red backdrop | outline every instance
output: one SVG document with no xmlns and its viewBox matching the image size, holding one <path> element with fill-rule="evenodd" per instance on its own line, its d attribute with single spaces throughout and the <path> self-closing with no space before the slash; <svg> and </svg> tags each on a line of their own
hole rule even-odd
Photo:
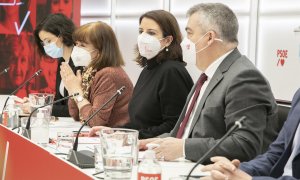
<svg viewBox="0 0 300 180">
<path fill-rule="evenodd" d="M 57 66 L 57 62 L 55 59 L 40 57 L 36 49 L 33 36 L 33 31 L 38 23 L 50 13 L 63 13 L 68 17 L 73 19 L 74 23 L 78 26 L 80 23 L 80 0 L 0 0 L 0 71 L 9 66 L 10 68 L 8 73 L 0 77 L 0 94 L 9 94 L 28 78 L 33 75 L 33 73 L 39 69 L 44 70 L 38 78 L 34 79 L 26 86 L 18 91 L 16 95 L 23 97 L 28 95 L 28 93 L 35 92 L 42 92 L 55 93 L 55 87 Z"/>
</svg>

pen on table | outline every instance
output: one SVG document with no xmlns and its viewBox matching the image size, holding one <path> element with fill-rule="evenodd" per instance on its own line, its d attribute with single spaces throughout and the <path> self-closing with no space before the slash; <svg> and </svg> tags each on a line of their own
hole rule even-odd
<svg viewBox="0 0 300 180">
<path fill-rule="evenodd" d="M 206 175 L 192 175 L 191 174 L 190 179 L 194 180 L 192 179 L 198 179 L 202 177 L 206 177 Z M 180 175 L 180 177 L 182 177 L 186 178 L 188 176 L 186 175 Z"/>
<path fill-rule="evenodd" d="M 91 175 L 93 175 L 94 176 L 99 174 L 104 173 L 103 169 L 102 171 L 97 172 Z"/>
</svg>

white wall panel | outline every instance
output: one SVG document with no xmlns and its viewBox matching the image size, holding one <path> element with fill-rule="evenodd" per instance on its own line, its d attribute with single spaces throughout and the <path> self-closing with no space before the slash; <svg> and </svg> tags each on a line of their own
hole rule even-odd
<svg viewBox="0 0 300 180">
<path fill-rule="evenodd" d="M 221 0 L 223 1 L 217 0 L 170 0 L 170 12 L 177 16 L 185 16 L 188 9 L 194 5 L 201 3 L 219 2 L 228 5 L 235 13 L 239 14 L 242 14 L 249 13 L 250 9 L 250 4 L 251 0 Z"/>
<path fill-rule="evenodd" d="M 300 25 L 300 16 L 289 17 L 283 16 L 267 16 L 260 18 L 258 37 L 257 52 L 257 67 L 260 69 L 270 82 L 273 91 L 276 98 L 279 99 L 291 100 L 294 93 L 299 87 L 299 79 L 300 61 L 298 56 L 299 52 L 299 39 L 296 38 L 296 34 L 294 33 L 294 29 Z M 282 63 L 277 61 L 279 61 L 280 57 L 277 53 L 278 50 L 287 50 L 287 58 L 283 58 L 284 60 L 284 64 L 280 64 Z"/>
<path fill-rule="evenodd" d="M 276 15 L 283 14 L 283 15 L 290 14 L 299 14 L 300 12 L 300 1 L 298 0 L 260 0 L 260 15 L 267 14 L 278 14 Z"/>
<path fill-rule="evenodd" d="M 120 19 L 116 19 L 116 26 L 115 30 L 122 54 L 124 58 L 126 65 L 125 64 L 125 69 L 134 84 L 135 84 L 140 73 L 141 69 L 134 61 L 135 55 L 135 47 L 137 43 L 138 30 L 139 26 L 138 19 L 136 18 L 124 18 Z"/>
<path fill-rule="evenodd" d="M 287 0 L 283 1 L 279 0 L 260 0 L 258 33 L 257 52 L 257 66 L 269 80 L 273 91 L 276 98 L 279 99 L 291 100 L 295 92 L 299 87 L 299 81 L 298 79 L 300 67 L 299 50 L 300 39 L 294 31 L 294 30 L 300 26 L 300 1 L 296 0 Z M 279 61 L 280 55 L 277 54 L 278 50 L 287 50 L 287 57 L 283 61 Z"/>
<path fill-rule="evenodd" d="M 81 0 L 81 15 L 82 17 L 89 16 L 110 16 L 111 14 L 111 0 Z"/>
<path fill-rule="evenodd" d="M 82 25 L 92 22 L 101 21 L 106 23 L 110 25 L 111 25 L 111 19 L 109 18 L 95 17 L 89 17 L 85 18 L 81 18 L 80 24 Z"/>
<path fill-rule="evenodd" d="M 249 16 L 239 16 L 238 18 L 239 24 L 239 28 L 238 37 L 239 43 L 238 48 L 242 54 L 247 56 L 248 57 L 250 56 L 248 52 L 249 40 L 250 40 L 249 31 L 250 25 Z M 250 59 L 254 64 L 255 60 L 256 59 Z"/>
<path fill-rule="evenodd" d="M 137 17 L 146 12 L 150 10 L 161 9 L 163 8 L 163 1 L 161 0 L 116 0 L 116 16 L 133 16 Z"/>
</svg>

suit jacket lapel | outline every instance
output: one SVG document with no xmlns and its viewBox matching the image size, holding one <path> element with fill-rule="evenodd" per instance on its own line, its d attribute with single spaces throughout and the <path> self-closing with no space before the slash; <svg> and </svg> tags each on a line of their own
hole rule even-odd
<svg viewBox="0 0 300 180">
<path fill-rule="evenodd" d="M 218 70 L 217 70 L 214 75 L 212 79 L 210 81 L 200 101 L 198 106 L 196 107 L 196 111 L 194 115 L 192 120 L 192 124 L 189 133 L 189 137 L 198 119 L 206 100 L 208 96 L 214 88 L 223 78 L 223 74 Z"/>
<path fill-rule="evenodd" d="M 184 119 L 188 105 L 192 96 L 194 93 L 196 87 L 196 83 L 195 83 L 190 92 L 188 96 L 187 97 L 186 102 L 181 113 L 175 126 L 171 133 L 171 137 L 176 137 L 177 133 L 183 119 Z"/>
<path fill-rule="evenodd" d="M 223 78 L 223 73 L 225 73 L 236 60 L 242 56 L 236 47 L 223 61 L 219 66 L 214 74 L 207 87 L 200 101 L 198 106 L 196 107 L 196 111 L 194 115 L 192 120 L 192 124 L 189 132 L 189 136 L 190 136 L 196 123 L 199 119 L 200 114 L 202 110 L 207 98 L 211 92 L 216 86 Z"/>
</svg>

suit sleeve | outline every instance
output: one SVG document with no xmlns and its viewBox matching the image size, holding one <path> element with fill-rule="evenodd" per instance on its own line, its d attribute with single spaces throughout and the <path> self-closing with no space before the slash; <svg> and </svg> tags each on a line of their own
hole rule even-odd
<svg viewBox="0 0 300 180">
<path fill-rule="evenodd" d="M 264 176 L 256 176 L 258 177 L 253 177 L 252 180 L 297 180 L 297 179 L 291 176 L 284 176 L 277 178 L 270 177 Z"/>
<path fill-rule="evenodd" d="M 252 176 L 268 176 L 271 171 L 271 170 L 276 163 L 277 162 L 284 151 L 285 144 L 284 137 L 284 136 L 286 129 L 284 126 L 276 140 L 271 144 L 267 152 L 262 155 L 257 156 L 256 158 L 248 162 L 241 163 L 240 168 L 240 169 L 244 171 Z"/>
<path fill-rule="evenodd" d="M 218 129 L 218 131 L 224 131 L 224 134 L 234 125 L 235 121 L 239 119 L 243 116 L 247 116 L 243 127 L 235 131 L 220 144 L 211 155 L 212 156 L 222 155 L 230 159 L 239 159 L 242 161 L 253 159 L 256 155 L 262 152 L 264 133 L 268 119 L 270 109 L 275 109 L 275 101 L 267 81 L 263 77 L 258 71 L 254 69 L 246 70 L 241 72 L 233 77 L 222 77 L 225 78 L 232 78 L 225 90 L 225 95 L 222 108 L 220 112 L 224 111 L 224 113 L 220 119 L 224 119 L 224 123 L 225 129 Z M 219 139 L 210 137 L 206 137 L 204 138 L 188 138 L 185 142 L 185 150 L 186 158 L 193 161 L 197 161 L 201 157 L 219 141 Z"/>
<path fill-rule="evenodd" d="M 269 147 L 268 151 L 262 155 L 257 156 L 256 158 L 248 162 L 241 163 L 240 168 L 240 169 L 244 171 L 252 176 L 268 176 L 271 171 L 271 170 L 278 161 L 286 149 L 284 148 L 287 146 L 285 143 L 287 140 L 285 136 L 285 135 L 291 128 L 291 124 L 294 118 L 292 117 L 296 117 L 299 115 L 295 113 L 294 114 L 295 104 L 299 103 L 300 97 L 300 90 L 298 90 L 293 99 L 292 103 L 292 107 L 289 113 L 288 118 L 286 121 L 277 138 Z M 285 176 L 278 179 L 293 179 L 295 178 L 291 177 Z M 255 177 L 252 179 L 268 179 L 267 177 Z M 269 179 L 273 179 L 274 178 L 269 178 Z"/>
<path fill-rule="evenodd" d="M 193 81 L 187 72 L 182 69 L 170 68 L 164 74 L 159 84 L 158 93 L 160 103 L 160 107 L 162 115 L 162 124 L 139 130 L 139 138 L 143 139 L 147 138 L 151 138 L 162 134 L 166 132 L 170 132 L 172 130 L 176 123 L 184 105 L 188 94 L 190 90 L 193 85 Z"/>
</svg>

